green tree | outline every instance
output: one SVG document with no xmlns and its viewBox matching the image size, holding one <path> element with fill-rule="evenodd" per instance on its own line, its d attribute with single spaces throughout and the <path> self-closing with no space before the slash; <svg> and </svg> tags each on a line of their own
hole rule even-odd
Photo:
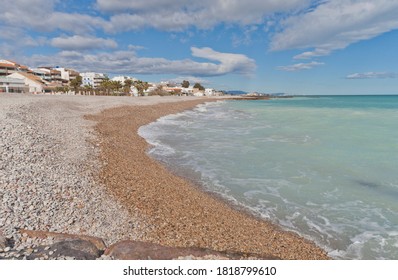
<svg viewBox="0 0 398 280">
<path fill-rule="evenodd" d="M 100 92 L 104 95 L 109 95 L 112 87 L 111 82 L 109 79 L 110 78 L 106 78 L 102 80 L 100 84 Z"/>
<path fill-rule="evenodd" d="M 62 89 L 63 87 L 62 92 L 66 94 L 67 93 L 68 93 L 70 89 L 69 86 L 65 85 L 67 86 L 63 86 Z"/>
<path fill-rule="evenodd" d="M 64 87 L 60 86 L 57 86 L 55 89 L 56 92 L 64 92 Z"/>
<path fill-rule="evenodd" d="M 184 80 L 181 84 L 182 87 L 184 88 L 188 88 L 190 86 L 190 82 L 186 80 Z"/>
<path fill-rule="evenodd" d="M 76 78 L 70 81 L 70 85 L 73 89 L 75 93 L 79 93 L 79 89 L 82 84 L 82 78 L 81 76 L 77 76 Z"/>
<path fill-rule="evenodd" d="M 201 91 L 205 90 L 205 88 L 199 83 L 194 83 L 196 84 L 192 87 L 199 89 Z"/>
<path fill-rule="evenodd" d="M 127 79 L 126 81 L 125 79 L 124 86 L 124 92 L 126 95 L 130 93 L 131 89 L 132 84 L 133 86 L 133 81 L 131 79 Z"/>
<path fill-rule="evenodd" d="M 89 94 L 87 95 L 92 95 L 94 91 L 94 89 L 92 85 L 85 85 L 83 88 L 84 93 L 85 95 Z"/>
<path fill-rule="evenodd" d="M 140 80 L 136 81 L 135 82 L 134 80 L 133 85 L 137 88 L 139 95 L 143 96 L 144 95 L 144 91 L 148 89 L 149 87 L 149 86 L 148 82 L 144 82 Z"/>
<path fill-rule="evenodd" d="M 123 87 L 122 83 L 119 81 L 110 81 L 110 85 L 111 89 L 113 95 L 116 95 L 120 93 L 120 91 Z"/>
</svg>

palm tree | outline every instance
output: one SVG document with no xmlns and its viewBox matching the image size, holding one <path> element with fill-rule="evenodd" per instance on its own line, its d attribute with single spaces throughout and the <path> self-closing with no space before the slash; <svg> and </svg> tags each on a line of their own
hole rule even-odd
<svg viewBox="0 0 398 280">
<path fill-rule="evenodd" d="M 100 84 L 100 88 L 104 95 L 108 95 L 110 94 L 111 86 L 111 80 L 110 82 L 109 78 L 105 78 Z"/>
<path fill-rule="evenodd" d="M 149 86 L 148 82 L 144 82 L 140 80 L 136 81 L 135 82 L 134 80 L 133 85 L 137 88 L 139 95 L 144 96 L 144 91 L 148 89 L 149 87 Z"/>
<path fill-rule="evenodd" d="M 70 85 L 74 90 L 75 94 L 79 93 L 79 89 L 82 84 L 82 78 L 81 76 L 77 76 L 76 78 L 70 81 Z"/>
<path fill-rule="evenodd" d="M 83 89 L 85 94 L 92 95 L 93 93 L 93 86 L 91 85 L 85 85 Z"/>
<path fill-rule="evenodd" d="M 124 81 L 124 92 L 126 95 L 130 93 L 131 89 L 132 84 L 133 86 L 133 81 L 130 79 L 128 79 Z M 132 94 L 131 95 L 132 97 Z"/>
<path fill-rule="evenodd" d="M 120 93 L 120 89 L 124 87 L 123 86 L 121 82 L 119 81 L 110 81 L 110 86 L 112 91 L 112 95 L 118 95 Z"/>
</svg>

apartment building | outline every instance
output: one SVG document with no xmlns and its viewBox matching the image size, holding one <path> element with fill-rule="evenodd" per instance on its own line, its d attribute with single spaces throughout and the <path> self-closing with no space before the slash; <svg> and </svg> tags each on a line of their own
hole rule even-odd
<svg viewBox="0 0 398 280">
<path fill-rule="evenodd" d="M 14 78 L 6 76 L 0 76 L 0 93 L 20 93 L 27 92 L 30 90 L 29 89 L 25 84 L 23 79 Z"/>
<path fill-rule="evenodd" d="M 30 69 L 26 66 L 19 64 L 13 61 L 8 60 L 0 59 L 0 76 L 7 76 L 14 73 L 19 72 L 32 73 Z"/>
<path fill-rule="evenodd" d="M 82 85 L 85 86 L 91 86 L 94 88 L 96 88 L 100 86 L 101 82 L 108 78 L 105 74 L 101 73 L 90 72 L 86 72 L 84 73 L 80 73 L 80 75 L 82 78 Z"/>
</svg>

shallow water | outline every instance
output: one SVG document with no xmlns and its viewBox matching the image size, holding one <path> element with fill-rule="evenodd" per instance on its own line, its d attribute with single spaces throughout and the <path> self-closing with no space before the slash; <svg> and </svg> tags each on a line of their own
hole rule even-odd
<svg viewBox="0 0 398 280">
<path fill-rule="evenodd" d="M 331 257 L 341 259 L 398 259 L 398 96 L 336 96 L 335 97 L 279 99 L 268 101 L 229 101 L 206 104 L 180 114 L 168 116 L 140 129 L 139 133 L 154 145 L 149 153 L 183 176 L 194 176 L 209 190 L 222 194 L 225 198 L 308 238 L 327 250 Z"/>
</svg>

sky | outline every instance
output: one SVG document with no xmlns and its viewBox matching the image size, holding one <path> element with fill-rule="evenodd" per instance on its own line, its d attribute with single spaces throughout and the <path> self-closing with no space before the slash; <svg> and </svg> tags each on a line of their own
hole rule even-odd
<svg viewBox="0 0 398 280">
<path fill-rule="evenodd" d="M 180 0 L 105 0 L 78 1 L 74 0 L 0 0 L 0 59 L 9 59 L 31 67 L 44 66 L 56 66 L 72 68 L 82 72 L 90 71 L 106 73 L 111 77 L 118 75 L 127 75 L 151 82 L 188 80 L 192 83 L 199 82 L 208 87 L 223 90 L 240 90 L 270 93 L 305 94 L 398 94 L 398 0 L 209 0 L 194 1 Z"/>
</svg>

